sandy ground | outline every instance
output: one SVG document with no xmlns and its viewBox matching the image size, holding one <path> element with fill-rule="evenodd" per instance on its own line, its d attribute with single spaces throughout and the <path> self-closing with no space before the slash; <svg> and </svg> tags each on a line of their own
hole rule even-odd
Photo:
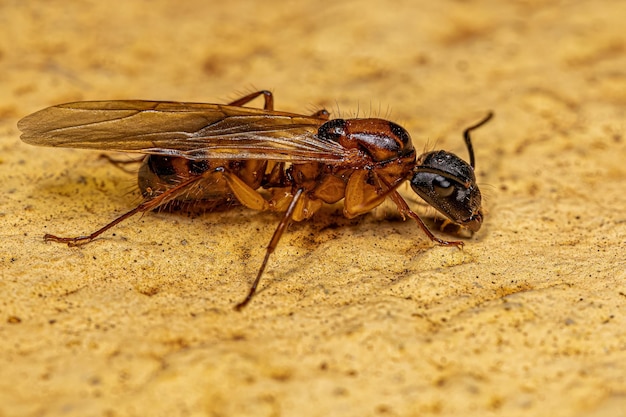
<svg viewBox="0 0 626 417">
<path fill-rule="evenodd" d="M 0 197 L 0 416 L 626 416 L 626 147 L 625 130 L 626 96 L 626 2 L 614 0 L 518 1 L 279 2 L 131 1 L 123 3 L 58 1 L 42 3 L 5 0 L 0 3 L 0 180 L 3 188 Z M 139 199 L 134 178 L 98 158 L 98 152 L 33 147 L 20 142 L 16 120 L 47 105 L 76 100 L 135 98 L 223 103 L 258 87 L 273 89 L 279 110 L 308 113 L 323 106 L 342 116 L 382 116 L 407 127 L 418 150 L 440 148 L 465 156 L 462 129 L 494 109 L 495 119 L 475 133 L 477 173 L 485 198 L 486 219 L 482 229 L 466 241 L 465 250 L 432 246 L 414 223 L 378 213 L 347 221 L 341 215 L 341 206 L 327 208 L 313 220 L 291 226 L 273 257 L 257 298 L 240 314 L 231 309 L 247 291 L 279 216 L 242 209 L 196 216 L 153 212 L 127 221 L 94 243 L 78 248 L 42 242 L 44 232 L 71 235 L 87 233 L 133 207 Z M 407 188 L 401 188 L 413 206 L 425 212 Z"/>
</svg>

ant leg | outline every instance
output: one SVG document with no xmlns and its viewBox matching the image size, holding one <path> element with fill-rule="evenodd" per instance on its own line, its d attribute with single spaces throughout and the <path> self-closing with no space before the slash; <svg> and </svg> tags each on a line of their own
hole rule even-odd
<svg viewBox="0 0 626 417">
<path fill-rule="evenodd" d="M 145 156 L 141 156 L 140 158 L 134 159 L 126 159 L 128 160 L 118 159 L 114 158 L 107 154 L 101 154 L 98 158 L 104 159 L 119 169 L 127 173 L 135 173 L 135 172 L 125 168 L 125 166 L 133 164 L 140 163 L 145 159 Z"/>
<path fill-rule="evenodd" d="M 264 110 L 274 110 L 274 102 L 273 95 L 270 91 L 266 90 L 261 90 L 247 95 L 232 102 L 228 103 L 228 105 L 233 106 L 242 106 L 248 103 L 263 94 L 264 100 Z"/>
<path fill-rule="evenodd" d="M 427 227 L 418 215 L 411 210 L 405 201 L 402 196 L 395 190 L 388 195 L 396 205 L 400 213 L 403 217 L 407 216 L 415 220 L 423 231 L 429 238 L 431 241 L 435 242 L 439 245 L 444 246 L 455 246 L 460 248 L 465 244 L 461 241 L 446 241 L 436 237 Z"/>
<path fill-rule="evenodd" d="M 120 216 L 108 224 L 89 235 L 69 238 L 56 236 L 51 234 L 44 234 L 44 241 L 52 241 L 60 243 L 67 243 L 69 247 L 76 246 L 90 242 L 98 236 L 114 226 L 137 213 L 145 211 L 142 203 L 134 209 Z"/>
<path fill-rule="evenodd" d="M 200 175 L 189 178 L 182 182 L 158 195 L 143 202 L 133 209 L 117 218 L 89 235 L 74 237 L 71 238 L 61 237 L 49 234 L 44 234 L 44 240 L 62 243 L 66 243 L 70 246 L 76 246 L 88 243 L 92 241 L 100 235 L 119 223 L 136 214 L 153 210 L 170 202 L 180 195 L 188 191 L 188 187 L 206 178 L 206 176 L 216 171 L 212 170 Z"/>
<path fill-rule="evenodd" d="M 274 102 L 273 93 L 268 90 L 259 90 L 261 91 L 254 92 L 247 95 L 227 104 L 233 106 L 242 106 L 246 104 L 260 96 L 263 95 L 264 99 L 264 110 L 268 110 L 270 111 L 274 110 Z M 325 109 L 321 109 L 312 114 L 311 117 L 318 118 L 325 121 L 329 120 L 331 114 Z"/>
<path fill-rule="evenodd" d="M 245 299 L 235 306 L 235 310 L 239 311 L 245 307 L 250 302 L 256 291 L 258 285 L 268 262 L 270 256 L 274 251 L 277 246 L 280 239 L 289 224 L 298 202 L 304 191 L 305 190 L 301 188 L 297 190 L 282 219 L 275 231 L 267 247 L 265 256 L 257 275 Z"/>
<path fill-rule="evenodd" d="M 321 109 L 312 114 L 311 117 L 319 118 L 319 119 L 323 120 L 328 121 L 330 117 L 330 113 L 325 109 Z"/>
<path fill-rule="evenodd" d="M 218 167 L 215 171 L 220 172 L 226 181 L 228 186 L 235 197 L 242 205 L 254 210 L 265 211 L 271 208 L 270 204 L 257 190 L 253 188 L 235 174 L 232 173 L 227 169 L 223 167 Z"/>
</svg>

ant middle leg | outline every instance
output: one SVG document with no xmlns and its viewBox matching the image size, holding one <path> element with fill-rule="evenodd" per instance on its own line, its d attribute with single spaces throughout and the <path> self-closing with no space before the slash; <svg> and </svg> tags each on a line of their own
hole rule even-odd
<svg viewBox="0 0 626 417">
<path fill-rule="evenodd" d="M 304 189 L 300 188 L 294 193 L 293 198 L 284 214 L 273 235 L 266 249 L 265 255 L 256 277 L 247 294 L 244 300 L 235 305 L 235 310 L 239 311 L 245 307 L 251 300 L 256 292 L 259 283 L 265 270 L 271 255 L 276 248 L 284 232 L 287 228 L 292 219 L 294 213 L 300 199 L 303 195 Z"/>
</svg>

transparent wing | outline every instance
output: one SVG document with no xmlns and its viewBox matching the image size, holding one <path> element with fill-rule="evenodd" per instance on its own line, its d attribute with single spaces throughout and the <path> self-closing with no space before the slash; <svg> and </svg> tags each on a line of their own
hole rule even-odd
<svg viewBox="0 0 626 417">
<path fill-rule="evenodd" d="M 325 121 L 315 117 L 243 107 L 213 104 L 128 100 L 114 101 L 87 101 L 63 104 L 47 108 L 27 116 L 18 122 L 18 127 L 23 133 L 21 138 L 24 142 L 35 145 L 106 150 L 177 156 L 192 159 L 259 159 L 292 162 L 307 162 L 314 161 L 332 164 L 344 162 L 349 158 L 348 151 L 337 143 L 321 140 L 316 136 L 317 130 Z"/>
</svg>

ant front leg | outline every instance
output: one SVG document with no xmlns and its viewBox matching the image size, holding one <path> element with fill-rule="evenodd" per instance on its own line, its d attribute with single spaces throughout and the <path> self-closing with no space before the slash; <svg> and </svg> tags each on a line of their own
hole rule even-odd
<svg viewBox="0 0 626 417">
<path fill-rule="evenodd" d="M 402 197 L 398 192 L 394 190 L 394 191 L 389 194 L 389 196 L 396 205 L 400 213 L 403 217 L 407 216 L 415 220 L 418 224 L 422 230 L 428 237 L 432 241 L 442 246 L 455 246 L 460 249 L 465 245 L 462 241 L 446 241 L 439 238 L 434 235 L 428 228 L 417 214 L 412 211 Z"/>
</svg>

